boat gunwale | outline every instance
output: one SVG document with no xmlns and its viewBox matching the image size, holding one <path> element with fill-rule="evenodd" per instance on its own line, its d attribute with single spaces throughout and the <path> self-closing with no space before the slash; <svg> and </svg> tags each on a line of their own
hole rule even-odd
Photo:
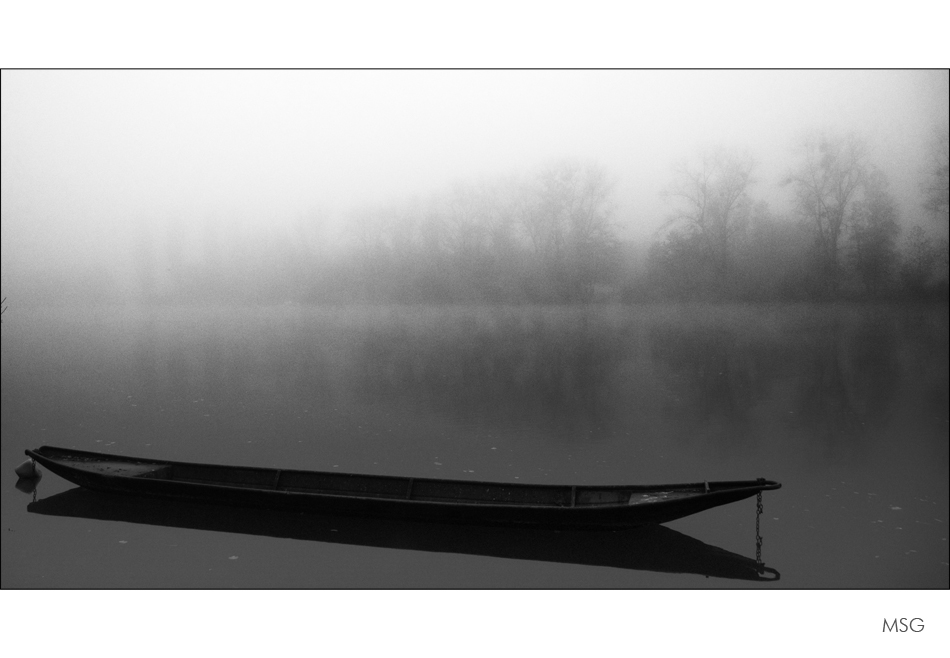
<svg viewBox="0 0 950 658">
<path fill-rule="evenodd" d="M 303 500 L 314 497 L 344 500 L 372 500 L 402 505 L 447 507 L 496 508 L 514 508 L 522 510 L 572 510 L 586 513 L 640 507 L 660 508 L 680 504 L 686 499 L 715 498 L 747 491 L 761 491 L 778 489 L 782 484 L 764 479 L 648 485 L 565 485 L 495 482 L 383 475 L 246 466 L 234 466 L 132 457 L 50 446 L 42 446 L 36 450 L 26 449 L 26 454 L 32 458 L 52 462 L 63 468 L 87 473 L 94 477 L 119 482 L 140 482 L 144 480 L 196 487 L 200 490 L 231 492 L 255 492 Z M 634 493 L 645 491 L 699 489 L 694 496 L 655 500 L 632 505 L 628 502 L 574 505 L 523 503 L 504 501 L 481 501 L 447 498 L 443 500 L 379 495 L 365 492 L 301 491 L 268 487 L 264 485 L 236 486 L 232 484 L 207 481 L 146 478 L 140 476 L 97 472 L 72 465 L 67 454 L 90 458 L 90 462 L 115 462 L 142 465 L 202 467 L 215 469 L 312 475 L 326 475 L 343 478 L 367 478 L 400 482 L 455 484 L 524 490 L 627 491 Z M 44 454 L 43 450 L 64 453 L 61 457 Z M 714 484 L 719 491 L 701 490 Z"/>
</svg>

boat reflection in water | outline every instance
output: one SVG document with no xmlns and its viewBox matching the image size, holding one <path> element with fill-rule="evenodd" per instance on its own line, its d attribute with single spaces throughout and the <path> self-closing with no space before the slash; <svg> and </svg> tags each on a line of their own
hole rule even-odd
<svg viewBox="0 0 950 658">
<path fill-rule="evenodd" d="M 118 496 L 76 488 L 29 504 L 28 511 L 32 513 L 284 538 L 373 547 L 474 555 L 670 573 L 696 574 L 713 577 L 754 581 L 779 580 L 779 573 L 755 560 L 708 544 L 661 525 L 653 525 L 620 530 L 560 530 L 532 528 L 459 525 L 241 508 L 205 503 L 172 502 L 160 499 Z"/>
</svg>

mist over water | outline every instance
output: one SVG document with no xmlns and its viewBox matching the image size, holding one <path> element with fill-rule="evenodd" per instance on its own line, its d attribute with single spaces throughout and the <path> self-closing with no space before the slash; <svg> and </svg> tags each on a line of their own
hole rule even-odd
<svg viewBox="0 0 950 658">
<path fill-rule="evenodd" d="M 944 588 L 948 581 L 947 71 L 5 71 L 2 78 L 2 369 L 3 487 L 3 519 L 3 587 L 645 587 Z M 783 482 L 757 518 L 754 500 L 711 510 L 650 531 L 597 541 L 539 533 L 402 527 L 395 523 L 321 518 L 301 529 L 294 518 L 103 500 L 48 474 L 33 493 L 12 475 L 25 450 L 44 444 L 179 461 L 521 483 L 638 484 L 766 478 Z M 758 519 L 764 563 L 782 575 L 777 583 L 744 580 L 755 555 Z"/>
<path fill-rule="evenodd" d="M 781 587 L 944 587 L 947 575 L 947 309 L 872 305 L 798 306 L 651 305 L 575 308 L 415 307 L 290 308 L 255 314 L 236 309 L 125 311 L 109 316 L 48 311 L 22 314 L 3 326 L 3 463 L 16 463 L 24 447 L 51 444 L 127 455 L 213 463 L 491 481 L 590 484 L 651 483 L 765 477 L 783 482 L 783 489 L 766 494 L 762 528 L 765 564 L 782 574 Z M 169 528 L 160 544 L 188 544 L 193 555 L 183 563 L 171 553 L 141 544 L 149 527 L 24 515 L 29 496 L 4 496 L 4 516 L 23 530 L 4 539 L 4 575 L 25 586 L 105 586 L 119 582 L 104 569 L 46 580 L 34 578 L 49 560 L 65 564 L 105 560 L 104 544 L 76 545 L 56 540 L 78 522 L 110 538 L 134 543 L 147 566 L 128 567 L 121 582 L 136 586 L 190 586 L 188 578 L 212 586 L 518 586 L 647 587 L 748 586 L 748 582 L 602 567 L 525 566 L 510 573 L 504 559 L 486 571 L 477 558 L 458 553 L 442 567 L 408 563 L 385 547 L 348 554 L 343 544 L 245 537 Z M 669 524 L 677 532 L 750 559 L 754 554 L 754 503 L 727 506 Z M 206 574 L 203 546 L 254 561 L 253 570 Z M 309 565 L 349 559 L 368 563 L 334 575 L 321 568 L 301 568 L 302 549 Z M 49 474 L 37 488 L 42 500 L 73 486 Z M 39 556 L 29 551 L 40 534 L 48 548 Z M 401 565 L 399 572 L 367 567 L 370 563 Z"/>
</svg>

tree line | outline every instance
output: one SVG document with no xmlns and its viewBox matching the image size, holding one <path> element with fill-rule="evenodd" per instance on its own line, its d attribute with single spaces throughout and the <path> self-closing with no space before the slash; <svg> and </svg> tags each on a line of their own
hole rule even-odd
<svg viewBox="0 0 950 658">
<path fill-rule="evenodd" d="M 937 242 L 919 225 L 901 236 L 899 207 L 889 192 L 887 178 L 870 159 L 866 145 L 857 135 L 813 134 L 803 140 L 794 168 L 779 183 L 789 191 L 793 210 L 787 217 L 773 212 L 767 204 L 750 196 L 756 162 L 748 155 L 720 148 L 703 154 L 696 163 L 679 166 L 665 194 L 674 209 L 666 224 L 668 232 L 651 246 L 648 273 L 638 292 L 645 297 L 659 293 L 661 297 L 732 299 L 806 299 L 919 297 L 947 298 L 947 242 Z M 946 130 L 937 139 L 922 187 L 922 203 L 936 223 L 946 224 L 948 215 Z"/>
<path fill-rule="evenodd" d="M 649 246 L 619 238 L 611 175 L 598 164 L 566 158 L 525 176 L 510 175 L 482 181 L 460 181 L 431 196 L 360 208 L 349 212 L 346 249 L 329 249 L 317 232 L 320 218 L 304 218 L 291 230 L 264 241 L 206 229 L 203 261 L 185 263 L 180 240 L 169 228 L 167 263 L 153 253 L 136 258 L 139 282 L 146 298 L 177 301 L 240 300 L 249 301 L 447 303 L 576 303 L 593 301 L 886 299 L 901 297 L 947 299 L 947 245 L 919 225 L 901 233 L 899 208 L 889 191 L 886 177 L 870 158 L 866 144 L 858 136 L 814 134 L 803 141 L 792 168 L 779 183 L 792 203 L 790 212 L 779 213 L 753 195 L 757 164 L 750 155 L 720 147 L 675 167 L 663 195 L 671 212 Z M 947 130 L 936 134 L 919 201 L 938 226 L 948 222 Z M 160 241 L 147 239 L 141 249 L 160 250 Z"/>
<path fill-rule="evenodd" d="M 612 182 L 603 168 L 595 164 L 565 159 L 525 179 L 512 176 L 474 183 L 458 181 L 447 190 L 424 201 L 417 200 L 397 205 L 361 209 L 352 214 L 349 222 L 356 236 L 355 245 L 338 264 L 340 281 L 351 287 L 350 294 L 372 300 L 382 299 L 415 302 L 508 302 L 527 301 L 574 302 L 593 298 L 599 285 L 617 285 L 621 247 L 612 222 Z"/>
</svg>

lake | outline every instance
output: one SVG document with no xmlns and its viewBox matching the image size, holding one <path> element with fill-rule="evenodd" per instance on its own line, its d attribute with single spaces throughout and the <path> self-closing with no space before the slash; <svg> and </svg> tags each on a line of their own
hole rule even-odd
<svg viewBox="0 0 950 658">
<path fill-rule="evenodd" d="M 506 307 L 350 306 L 10 308 L 2 327 L 2 584 L 11 588 L 948 588 L 948 571 L 948 307 L 863 304 L 658 305 Z M 33 491 L 18 491 L 14 469 L 27 449 L 43 444 L 170 460 L 424 477 L 562 484 L 664 483 L 762 478 L 781 481 L 782 489 L 764 493 L 759 516 L 754 498 L 650 529 L 600 534 L 403 524 L 381 520 L 272 515 L 257 511 L 118 499 L 86 492 L 48 472 Z M 744 577 L 757 555 L 777 580 Z"/>
</svg>

